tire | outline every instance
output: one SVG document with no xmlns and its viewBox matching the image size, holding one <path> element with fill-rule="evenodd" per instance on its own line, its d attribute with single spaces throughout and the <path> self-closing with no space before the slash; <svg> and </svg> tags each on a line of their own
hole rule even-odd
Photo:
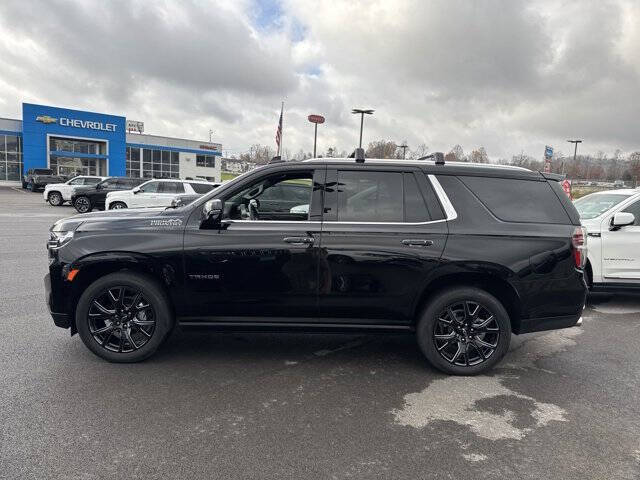
<svg viewBox="0 0 640 480">
<path fill-rule="evenodd" d="M 488 371 L 500 361 L 508 351 L 511 335 L 511 326 L 509 317 L 503 305 L 494 297 L 485 291 L 470 287 L 459 287 L 451 290 L 445 290 L 431 299 L 419 319 L 416 331 L 417 339 L 421 350 L 431 364 L 443 372 L 455 375 L 476 375 Z"/>
<path fill-rule="evenodd" d="M 53 191 L 48 194 L 48 201 L 51 206 L 59 206 L 63 204 L 63 200 L 61 195 L 59 192 Z"/>
<path fill-rule="evenodd" d="M 22 189 L 26 189 L 27 188 L 27 184 L 24 179 L 23 177 L 21 184 L 22 182 Z"/>
<path fill-rule="evenodd" d="M 125 203 L 121 201 L 114 201 L 116 202 L 112 202 L 109 206 L 109 210 L 116 209 L 124 209 L 128 208 L 126 204 L 127 203 Z"/>
<path fill-rule="evenodd" d="M 27 185 L 27 190 L 33 192 L 35 191 L 33 182 L 31 181 L 29 181 Z"/>
<path fill-rule="evenodd" d="M 119 363 L 130 363 L 142 361 L 153 355 L 171 331 L 174 322 L 171 309 L 165 293 L 154 279 L 144 274 L 123 271 L 107 275 L 95 281 L 85 290 L 79 299 L 75 318 L 77 330 L 84 344 L 96 355 L 110 362 Z"/>
<path fill-rule="evenodd" d="M 75 199 L 74 204 L 74 208 L 80 213 L 86 213 L 91 212 L 92 208 L 91 202 L 89 198 L 85 196 L 80 196 Z"/>
</svg>

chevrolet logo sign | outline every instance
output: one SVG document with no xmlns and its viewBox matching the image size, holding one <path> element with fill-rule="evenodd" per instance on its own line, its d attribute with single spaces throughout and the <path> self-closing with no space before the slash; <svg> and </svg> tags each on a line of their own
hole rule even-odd
<svg viewBox="0 0 640 480">
<path fill-rule="evenodd" d="M 36 116 L 36 121 L 38 121 L 47 124 L 53 123 L 57 123 L 59 119 L 51 117 L 47 115 Z"/>
</svg>

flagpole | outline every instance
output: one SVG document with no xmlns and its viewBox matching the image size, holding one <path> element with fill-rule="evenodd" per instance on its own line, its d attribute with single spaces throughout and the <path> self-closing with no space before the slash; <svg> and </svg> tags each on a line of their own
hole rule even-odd
<svg viewBox="0 0 640 480">
<path fill-rule="evenodd" d="M 284 121 L 284 117 L 283 113 L 284 101 L 282 101 L 281 104 L 281 113 L 282 121 L 281 134 L 280 143 L 278 151 L 278 156 L 281 156 L 283 140 L 283 133 L 284 127 L 283 129 Z"/>
</svg>

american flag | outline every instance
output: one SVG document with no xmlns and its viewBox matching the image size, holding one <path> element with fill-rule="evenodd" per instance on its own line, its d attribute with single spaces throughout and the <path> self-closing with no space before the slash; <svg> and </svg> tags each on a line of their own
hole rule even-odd
<svg viewBox="0 0 640 480">
<path fill-rule="evenodd" d="M 280 118 L 279 116 L 279 121 L 275 137 L 278 152 L 279 154 L 280 149 L 282 134 L 283 114 L 283 105 L 282 103 Z"/>
</svg>

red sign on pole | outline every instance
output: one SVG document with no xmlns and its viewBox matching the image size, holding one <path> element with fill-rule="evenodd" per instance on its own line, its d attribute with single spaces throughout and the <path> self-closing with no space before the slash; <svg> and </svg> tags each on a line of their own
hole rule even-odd
<svg viewBox="0 0 640 480">
<path fill-rule="evenodd" d="M 567 179 L 566 179 L 561 182 L 561 184 L 562 188 L 569 198 L 570 199 L 572 199 L 571 188 L 571 180 Z"/>
<path fill-rule="evenodd" d="M 320 124 L 324 123 L 325 119 L 324 117 L 320 115 L 313 114 L 308 116 L 308 120 L 312 123 Z"/>
</svg>

